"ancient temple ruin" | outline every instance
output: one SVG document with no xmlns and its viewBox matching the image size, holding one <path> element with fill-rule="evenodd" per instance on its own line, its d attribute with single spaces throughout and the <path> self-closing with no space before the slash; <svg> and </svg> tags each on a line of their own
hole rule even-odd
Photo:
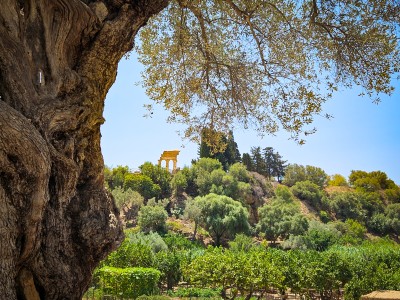
<svg viewBox="0 0 400 300">
<path fill-rule="evenodd" d="M 170 171 L 169 166 L 170 161 L 172 161 L 173 162 L 172 173 L 175 173 L 177 168 L 177 156 L 178 156 L 180 151 L 178 150 L 168 150 L 163 152 L 159 160 L 158 161 L 159 166 L 161 167 L 162 163 L 162 161 L 165 161 L 166 163 L 166 168 L 169 172 Z"/>
</svg>

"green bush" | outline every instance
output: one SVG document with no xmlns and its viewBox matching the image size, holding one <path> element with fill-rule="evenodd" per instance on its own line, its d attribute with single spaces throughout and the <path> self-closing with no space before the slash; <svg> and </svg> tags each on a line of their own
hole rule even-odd
<svg viewBox="0 0 400 300">
<path fill-rule="evenodd" d="M 153 197 L 159 197 L 161 193 L 161 189 L 159 185 L 154 183 L 151 178 L 145 175 L 137 173 L 133 173 L 135 174 L 127 174 L 124 179 L 124 183 L 123 187 L 125 190 L 130 189 L 131 189 L 140 193 L 145 199 L 149 199 Z"/>
<path fill-rule="evenodd" d="M 235 299 L 240 295 L 247 298 L 259 294 L 263 294 L 273 289 L 277 289 L 282 293 L 289 289 L 307 299 L 314 296 L 315 292 L 319 293 L 322 299 L 335 299 L 344 288 L 346 300 L 358 300 L 362 295 L 378 289 L 385 289 L 400 290 L 400 246 L 394 242 L 388 240 L 380 239 L 377 241 L 365 243 L 360 246 L 353 246 L 333 245 L 328 250 L 320 252 L 313 250 L 300 251 L 296 250 L 283 251 L 279 249 L 256 247 L 242 250 L 238 249 L 234 250 L 210 247 L 205 251 L 196 255 L 182 267 L 186 280 L 197 287 L 222 287 L 221 295 L 226 299 Z M 320 248 L 327 249 L 330 241 L 329 227 L 323 224 L 324 228 L 312 226 L 315 232 L 321 231 L 326 232 L 315 239 Z M 181 291 L 171 296 L 186 297 L 204 297 L 204 295 L 195 294 L 196 289 Z M 333 233 L 337 229 L 331 228 Z"/>
<path fill-rule="evenodd" d="M 170 185 L 172 191 L 175 196 L 180 195 L 183 193 L 188 186 L 188 180 L 184 172 L 180 171 L 178 171 L 171 180 Z"/>
<path fill-rule="evenodd" d="M 156 186 L 152 188 L 158 189 L 159 186 L 160 190 L 160 198 L 169 198 L 171 195 L 171 191 L 170 184 L 172 176 L 170 172 L 165 168 L 162 168 L 162 167 L 158 165 L 154 165 L 150 162 L 145 162 L 143 165 L 139 166 L 142 175 L 149 177 Z M 156 196 L 155 194 L 153 197 Z"/>
<path fill-rule="evenodd" d="M 180 256 L 177 252 L 173 251 L 161 251 L 156 254 L 157 269 L 161 272 L 161 282 L 167 285 L 167 290 L 171 290 L 174 286 L 178 284 L 181 278 Z"/>
<path fill-rule="evenodd" d="M 293 199 L 293 195 L 290 189 L 286 186 L 282 185 L 278 185 L 275 190 L 276 199 L 284 203 L 293 203 L 294 197 Z"/>
<path fill-rule="evenodd" d="M 202 248 L 203 246 L 198 242 L 191 241 L 183 235 L 174 233 L 168 233 L 163 237 L 164 241 L 170 250 L 185 250 L 198 248 Z"/>
<path fill-rule="evenodd" d="M 324 196 L 324 194 L 320 187 L 314 183 L 310 181 L 303 181 L 299 182 L 295 182 L 297 183 L 295 185 L 291 187 L 291 190 L 294 196 L 295 196 L 301 200 L 306 201 L 310 204 L 315 208 L 319 210 L 322 208 L 322 200 Z"/>
<path fill-rule="evenodd" d="M 319 293 L 322 299 L 334 299 L 335 296 L 339 294 L 339 289 L 343 287 L 351 278 L 351 272 L 348 263 L 340 255 L 334 252 L 327 251 L 319 253 L 314 251 L 315 257 L 308 267 L 308 273 L 307 271 L 308 280 L 311 284 L 311 288 L 316 289 Z"/>
<path fill-rule="evenodd" d="M 329 205 L 332 212 L 334 212 L 337 219 L 342 221 L 346 221 L 347 219 L 351 219 L 359 221 L 363 221 L 365 219 L 367 212 L 363 207 L 362 202 L 363 198 L 363 194 L 356 192 L 343 192 L 339 193 L 333 193 L 329 200 Z"/>
<path fill-rule="evenodd" d="M 94 287 L 90 287 L 85 293 L 82 299 L 99 300 L 103 299 L 103 294 L 102 290 L 98 289 L 97 289 Z"/>
<path fill-rule="evenodd" d="M 209 232 L 214 241 L 215 245 L 220 246 L 224 239 L 233 238 L 236 233 L 244 232 L 245 233 L 249 231 L 250 227 L 248 220 L 248 211 L 240 202 L 236 201 L 229 197 L 220 195 L 212 194 L 212 193 L 202 197 L 196 197 L 193 204 L 199 208 L 199 224 Z"/>
<path fill-rule="evenodd" d="M 239 252 L 240 251 L 248 251 L 252 248 L 257 246 L 256 245 L 252 237 L 248 236 L 244 234 L 236 234 L 235 239 L 232 241 L 230 241 L 228 242 L 230 250 L 235 252 L 235 251 Z"/>
<path fill-rule="evenodd" d="M 104 169 L 104 173 L 105 181 L 106 185 L 112 190 L 116 188 L 116 187 L 120 187 L 122 188 L 124 183 L 124 179 L 127 174 L 131 174 L 128 166 L 118 166 L 115 168 L 111 169 L 106 166 Z"/>
<path fill-rule="evenodd" d="M 295 249 L 324 251 L 338 242 L 341 236 L 341 232 L 334 227 L 332 223 L 325 224 L 312 220 L 309 224 L 308 230 L 302 235 L 295 236 L 291 235 L 285 242 L 284 240 L 283 247 L 286 249 Z"/>
<path fill-rule="evenodd" d="M 151 231 L 157 232 L 159 233 L 163 233 L 167 232 L 166 222 L 168 215 L 164 208 L 158 205 L 154 206 L 150 205 L 145 205 L 147 206 L 142 206 L 139 212 L 138 217 L 138 224 L 143 232 L 147 233 Z"/>
<path fill-rule="evenodd" d="M 144 200 L 140 193 L 129 188 L 126 190 L 120 187 L 116 187 L 113 191 L 112 189 L 112 194 L 115 200 L 116 204 L 119 209 L 123 209 L 127 207 L 132 207 L 130 208 L 134 210 L 134 216 L 135 218 L 139 209 L 143 204 Z"/>
<path fill-rule="evenodd" d="M 271 204 L 266 204 L 258 210 L 259 216 L 259 222 L 257 225 L 257 229 L 260 233 L 264 234 L 267 239 L 275 243 L 278 238 L 285 239 L 289 238 L 290 235 L 300 235 L 307 231 L 309 223 L 305 216 L 300 213 L 300 208 L 293 203 L 283 202 L 279 198 L 275 198 Z M 287 189 L 285 190 L 291 192 Z"/>
<path fill-rule="evenodd" d="M 271 248 L 270 252 L 275 266 L 280 269 L 284 277 L 283 287 L 290 288 L 292 292 L 300 294 L 302 299 L 311 299 L 314 297 L 309 291 L 316 291 L 321 294 L 321 299 L 337 299 L 333 297 L 338 295 L 339 289 L 348 281 L 351 274 L 345 259 L 341 257 L 336 253 L 327 251 L 323 252 L 311 251 L 299 251 L 297 250 L 283 251 Z"/>
<path fill-rule="evenodd" d="M 330 216 L 329 215 L 326 211 L 322 210 L 319 213 L 319 217 L 321 221 L 322 222 L 326 224 L 327 223 L 331 220 Z"/>
<path fill-rule="evenodd" d="M 241 163 L 236 163 L 232 165 L 231 165 L 229 169 L 229 174 L 233 176 L 237 181 L 239 181 L 247 183 L 250 181 L 250 176 L 247 170 L 245 165 Z"/>
<path fill-rule="evenodd" d="M 385 213 L 388 219 L 388 223 L 390 226 L 390 231 L 394 234 L 398 236 L 400 235 L 400 203 L 394 203 L 396 204 L 392 204 L 388 205 L 386 209 L 385 208 Z"/>
<path fill-rule="evenodd" d="M 157 253 L 161 251 L 164 251 L 168 250 L 168 247 L 161 236 L 156 232 L 151 232 L 147 234 L 146 234 L 142 232 L 133 233 L 129 233 L 125 231 L 126 237 L 131 243 L 136 244 L 149 245 L 153 253 Z"/>
<path fill-rule="evenodd" d="M 110 254 L 107 258 L 102 264 L 118 268 L 139 267 L 153 267 L 155 263 L 155 259 L 154 254 L 152 250 L 151 245 L 142 243 L 135 243 L 126 238 L 118 249 Z"/>
<path fill-rule="evenodd" d="M 285 185 L 292 186 L 296 184 L 296 182 L 305 181 L 307 180 L 313 182 L 321 188 L 325 186 L 328 180 L 327 174 L 320 168 L 308 165 L 306 166 L 294 164 L 289 164 L 285 171 L 285 176 L 283 182 Z"/>
<path fill-rule="evenodd" d="M 124 268 L 104 267 L 99 270 L 99 272 L 101 287 L 104 293 L 120 297 L 124 299 L 131 298 L 136 298 L 142 295 L 151 295 L 159 293 L 157 285 L 161 275 L 160 271 L 152 268 Z"/>
<path fill-rule="evenodd" d="M 361 244 L 365 237 L 367 230 L 365 226 L 356 221 L 348 218 L 344 224 L 344 227 L 345 231 L 341 233 L 343 233 L 343 234 L 340 239 L 340 242 L 347 245 L 352 245 Z"/>
<path fill-rule="evenodd" d="M 171 299 L 167 296 L 159 295 L 142 295 L 138 297 L 137 300 L 169 300 Z"/>
<path fill-rule="evenodd" d="M 189 298 L 194 297 L 209 298 L 220 297 L 221 293 L 221 289 L 206 288 L 190 287 L 186 288 L 180 287 L 182 288 L 179 288 L 170 295 L 174 297 L 179 297 L 184 298 L 182 297 Z"/>
<path fill-rule="evenodd" d="M 391 221 L 385 214 L 381 213 L 375 213 L 367 222 L 368 229 L 374 233 L 375 233 L 382 236 L 389 234 L 391 230 Z"/>
<path fill-rule="evenodd" d="M 277 288 L 281 290 L 284 278 L 281 271 L 282 268 L 275 265 L 272 261 L 271 253 L 258 248 L 246 252 L 242 251 L 236 252 L 221 248 L 208 248 L 204 254 L 193 259 L 189 264 L 184 267 L 184 272 L 189 281 L 197 286 L 220 287 L 222 290 L 222 295 L 226 295 L 227 291 L 231 293 L 232 299 L 240 293 L 243 296 L 250 296 L 255 293 L 263 294 L 272 288 Z"/>
<path fill-rule="evenodd" d="M 376 242 L 369 242 L 360 247 L 353 247 L 339 248 L 341 253 L 350 263 L 352 274 L 352 278 L 345 286 L 345 300 L 358 300 L 363 294 L 367 294 L 375 290 L 400 290 L 400 248 L 398 244 L 395 244 L 383 239 Z"/>
</svg>

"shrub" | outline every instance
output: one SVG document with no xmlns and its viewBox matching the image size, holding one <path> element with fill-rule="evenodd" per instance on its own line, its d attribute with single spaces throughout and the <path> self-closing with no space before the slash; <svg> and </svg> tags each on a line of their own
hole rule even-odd
<svg viewBox="0 0 400 300">
<path fill-rule="evenodd" d="M 137 173 L 133 173 L 135 174 L 127 174 L 125 177 L 124 182 L 124 186 L 123 186 L 125 190 L 130 189 L 134 190 L 140 193 L 145 199 L 149 199 L 153 197 L 158 197 L 161 193 L 161 189 L 159 185 L 158 184 L 154 184 L 151 178 L 145 175 Z"/>
<path fill-rule="evenodd" d="M 166 222 L 168 215 L 164 208 L 158 205 L 154 206 L 149 205 L 141 207 L 138 216 L 138 224 L 143 232 L 148 232 L 152 231 L 160 233 L 164 233 L 167 231 L 166 226 Z"/>
<path fill-rule="evenodd" d="M 347 252 L 348 257 L 347 259 L 351 261 L 352 275 L 351 279 L 345 286 L 345 300 L 358 300 L 361 296 L 361 295 L 369 293 L 375 290 L 400 290 L 400 249 L 399 245 L 390 243 L 382 239 L 376 243 L 367 243 L 361 247 L 357 248 L 357 250 L 349 248 Z"/>
<path fill-rule="evenodd" d="M 326 223 L 328 223 L 331 219 L 329 215 L 326 211 L 321 210 L 319 213 L 319 217 L 321 221 L 321 222 Z"/>
<path fill-rule="evenodd" d="M 321 209 L 322 207 L 322 201 L 321 201 L 324 196 L 324 194 L 318 185 L 307 180 L 308 181 L 304 181 L 298 182 L 293 186 L 292 186 L 291 190 L 294 196 L 295 196 L 301 200 L 306 201 L 310 204 L 315 208 L 317 209 Z"/>
<path fill-rule="evenodd" d="M 167 290 L 171 290 L 176 284 L 178 284 L 181 278 L 180 257 L 177 252 L 173 251 L 170 252 L 166 251 L 161 251 L 156 254 L 157 269 L 161 272 L 161 282 L 167 285 Z"/>
<path fill-rule="evenodd" d="M 348 218 L 344 224 L 345 230 L 342 236 L 340 239 L 341 242 L 348 245 L 350 244 L 354 245 L 359 244 L 364 240 L 367 230 L 365 226 L 356 221 Z"/>
<path fill-rule="evenodd" d="M 329 200 L 330 209 L 335 213 L 337 219 L 344 221 L 347 219 L 351 219 L 359 221 L 363 221 L 365 218 L 367 212 L 363 209 L 362 204 L 362 194 L 355 192 L 343 192 L 341 193 L 334 193 Z"/>
<path fill-rule="evenodd" d="M 293 195 L 289 188 L 286 186 L 282 185 L 278 185 L 275 190 L 276 199 L 287 203 L 293 202 Z"/>
<path fill-rule="evenodd" d="M 392 187 L 394 188 L 386 189 L 385 192 L 385 196 L 389 204 L 390 203 L 400 203 L 400 188 L 397 186 Z"/>
<path fill-rule="evenodd" d="M 158 186 L 160 189 L 161 195 L 160 193 L 161 198 L 171 197 L 171 189 L 170 184 L 172 175 L 171 174 L 166 168 L 162 168 L 161 166 L 157 165 L 153 165 L 153 164 L 149 162 L 145 162 L 143 165 L 139 166 L 142 175 L 144 175 L 150 178 L 154 184 Z"/>
<path fill-rule="evenodd" d="M 385 213 L 388 219 L 390 227 L 391 232 L 396 235 L 399 236 L 400 234 L 400 203 L 394 203 L 396 204 L 392 204 L 388 205 L 386 209 L 385 208 Z"/>
<path fill-rule="evenodd" d="M 244 234 L 236 234 L 235 238 L 234 240 L 229 242 L 229 249 L 234 252 L 237 251 L 248 251 L 252 248 L 256 246 L 255 241 L 254 243 L 253 238 L 248 236 Z"/>
<path fill-rule="evenodd" d="M 189 298 L 193 297 L 210 298 L 219 297 L 221 293 L 221 289 L 206 288 L 190 287 L 188 288 L 178 288 L 175 292 L 171 293 L 171 296 L 175 297 L 179 297 L 184 298 L 182 297 Z"/>
<path fill-rule="evenodd" d="M 158 293 L 158 289 L 157 284 L 161 275 L 160 271 L 152 268 L 125 268 L 103 267 L 99 271 L 101 286 L 104 293 L 109 294 L 123 298 L 136 298 L 141 295 L 150 295 Z"/>
<path fill-rule="evenodd" d="M 148 234 L 144 234 L 143 232 L 133 233 L 129 233 L 125 232 L 127 237 L 131 243 L 137 244 L 141 244 L 150 246 L 153 253 L 155 253 L 168 250 L 168 247 L 161 236 L 156 232 L 151 232 Z"/>
<path fill-rule="evenodd" d="M 82 299 L 100 300 L 104 299 L 103 298 L 103 293 L 101 289 L 97 289 L 94 287 L 90 287 L 85 293 Z"/>
<path fill-rule="evenodd" d="M 208 173 L 211 173 L 213 170 L 222 169 L 222 165 L 221 162 L 216 159 L 203 157 L 204 158 L 200 158 L 193 166 L 193 167 L 197 173 L 198 172 L 201 170 L 203 170 Z"/>
<path fill-rule="evenodd" d="M 284 185 L 293 186 L 297 182 L 309 180 L 317 185 L 322 188 L 326 185 L 328 178 L 327 174 L 320 168 L 309 165 L 305 166 L 294 164 L 289 164 L 286 169 L 285 173 L 285 177 L 283 181 Z"/>
<path fill-rule="evenodd" d="M 348 264 L 344 259 L 335 252 L 326 251 L 317 254 L 315 259 L 308 267 L 308 278 L 312 288 L 316 289 L 319 293 L 322 299 L 333 299 L 339 293 L 339 289 L 346 283 L 350 280 L 351 276 L 350 266 Z"/>
<path fill-rule="evenodd" d="M 170 186 L 172 191 L 175 196 L 180 195 L 184 192 L 188 185 L 188 180 L 184 172 L 180 171 L 175 174 L 170 183 Z"/>
<path fill-rule="evenodd" d="M 126 190 L 120 187 L 117 187 L 111 192 L 115 200 L 117 206 L 123 214 L 123 220 L 125 221 L 126 227 L 131 227 L 137 225 L 137 220 L 138 212 L 140 208 L 144 202 L 144 198 L 140 193 L 129 188 Z"/>
<path fill-rule="evenodd" d="M 171 299 L 167 296 L 159 295 L 142 295 L 135 299 L 140 300 L 169 300 Z"/>
<path fill-rule="evenodd" d="M 229 167 L 229 174 L 233 176 L 237 181 L 246 182 L 247 184 L 250 180 L 250 177 L 248 172 L 245 166 L 241 163 L 236 163 Z"/>
<path fill-rule="evenodd" d="M 304 233 L 308 228 L 308 220 L 302 215 L 300 213 L 299 207 L 292 203 L 290 203 L 279 201 L 279 198 L 270 204 L 266 204 L 259 209 L 259 222 L 257 225 L 257 229 L 259 232 L 264 234 L 267 239 L 275 243 L 278 238 L 286 239 L 290 235 L 299 235 Z M 287 188 L 286 190 L 290 192 Z"/>
<path fill-rule="evenodd" d="M 382 235 L 386 235 L 390 233 L 391 225 L 391 221 L 385 214 L 381 213 L 376 213 L 367 222 L 368 229 L 377 234 Z"/>
<path fill-rule="evenodd" d="M 321 251 L 327 250 L 328 248 L 338 242 L 341 235 L 339 231 L 329 224 L 323 224 L 315 221 L 311 221 L 310 226 L 308 230 L 305 235 L 306 248 Z"/>
<path fill-rule="evenodd" d="M 116 204 L 119 209 L 122 209 L 126 207 L 132 206 L 135 208 L 136 214 L 139 209 L 143 204 L 143 197 L 137 191 L 133 191 L 133 190 L 129 188 L 125 190 L 120 187 L 116 187 L 112 192 L 112 194 L 115 200 Z"/>
<path fill-rule="evenodd" d="M 105 167 L 104 172 L 106 184 L 111 190 L 115 189 L 117 187 L 123 187 L 124 181 L 125 176 L 130 173 L 129 167 L 127 166 L 118 166 L 115 168 L 111 169 L 107 167 Z"/>
<path fill-rule="evenodd" d="M 131 242 L 127 237 L 118 249 L 110 254 L 104 262 L 104 265 L 120 268 L 135 267 L 153 267 L 155 263 L 155 259 L 154 254 L 150 245 L 142 243 L 137 243 Z"/>
<path fill-rule="evenodd" d="M 200 209 L 199 223 L 207 230 L 208 230 L 214 241 L 217 246 L 221 245 L 224 238 L 228 239 L 233 238 L 236 233 L 244 232 L 248 232 L 250 227 L 248 220 L 248 211 L 244 208 L 240 202 L 236 201 L 229 197 L 215 194 L 209 194 L 203 197 L 198 197 L 194 199 L 194 205 Z"/>
<path fill-rule="evenodd" d="M 330 177 L 328 182 L 328 186 L 348 186 L 348 184 L 344 176 L 343 176 L 339 174 L 335 174 L 331 176 Z"/>
<path fill-rule="evenodd" d="M 167 233 L 163 238 L 168 247 L 168 249 L 173 250 L 185 250 L 197 248 L 202 247 L 198 242 L 194 242 L 189 240 L 184 236 L 180 234 L 171 233 Z"/>
<path fill-rule="evenodd" d="M 216 286 L 222 288 L 222 294 L 226 296 L 229 289 L 232 294 L 232 300 L 239 293 L 245 297 L 250 297 L 254 293 L 264 293 L 272 288 L 281 288 L 284 278 L 280 267 L 276 266 L 272 261 L 272 255 L 268 252 L 261 249 L 253 248 L 255 249 L 247 252 L 241 251 L 230 251 L 229 249 L 217 248 L 209 248 L 203 255 L 195 258 L 184 268 L 184 272 L 191 282 L 199 286 Z"/>
</svg>

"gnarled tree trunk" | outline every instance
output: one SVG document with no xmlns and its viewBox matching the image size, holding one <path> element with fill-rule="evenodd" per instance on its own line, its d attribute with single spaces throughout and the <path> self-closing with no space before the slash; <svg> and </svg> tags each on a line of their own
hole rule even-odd
<svg viewBox="0 0 400 300">
<path fill-rule="evenodd" d="M 122 238 L 122 232 L 116 209 L 112 199 L 103 187 L 103 162 L 100 146 L 100 126 L 103 121 L 102 113 L 105 96 L 115 79 L 118 60 L 132 48 L 134 37 L 150 16 L 162 10 L 167 4 L 168 0 L 105 0 L 101 1 L 55 0 L 0 0 L 0 277 L 0 299 L 80 299 L 90 280 L 93 269 L 102 258 L 119 244 Z"/>
</svg>

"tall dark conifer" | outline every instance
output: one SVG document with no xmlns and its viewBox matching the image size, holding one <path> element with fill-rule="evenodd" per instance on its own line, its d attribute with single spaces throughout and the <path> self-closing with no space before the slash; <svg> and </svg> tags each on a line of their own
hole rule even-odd
<svg viewBox="0 0 400 300">
<path fill-rule="evenodd" d="M 246 167 L 248 171 L 254 171 L 254 168 L 252 159 L 249 153 L 243 153 L 242 158 L 242 162 Z"/>
<path fill-rule="evenodd" d="M 220 141 L 226 145 L 225 149 L 219 152 L 213 153 L 212 147 L 209 146 L 206 142 L 206 135 L 210 133 L 209 130 L 203 130 L 201 142 L 199 148 L 199 157 L 201 158 L 205 157 L 212 158 L 219 160 L 223 167 L 225 171 L 232 165 L 237 162 L 241 162 L 241 156 L 239 151 L 238 146 L 234 139 L 233 132 L 231 131 L 228 136 L 222 136 Z"/>
<path fill-rule="evenodd" d="M 264 175 L 266 174 L 265 169 L 265 162 L 260 147 L 252 147 L 250 151 L 251 151 L 251 156 L 253 164 L 254 171 L 260 174 Z"/>
</svg>

